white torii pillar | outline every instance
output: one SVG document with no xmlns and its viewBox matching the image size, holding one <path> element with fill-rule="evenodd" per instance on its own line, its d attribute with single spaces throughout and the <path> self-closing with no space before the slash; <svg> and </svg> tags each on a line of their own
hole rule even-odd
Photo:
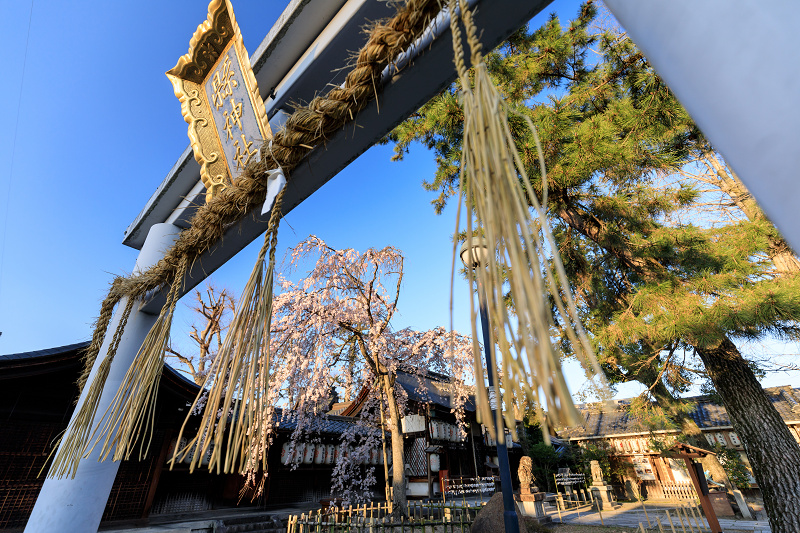
<svg viewBox="0 0 800 533">
<path fill-rule="evenodd" d="M 800 91 L 800 70 L 797 66 L 795 35 L 800 24 L 800 8 L 796 0 L 761 1 L 757 0 L 706 0 L 699 2 L 692 0 L 603 0 L 716 149 L 718 149 L 795 251 L 800 251 L 800 224 L 796 215 L 800 201 L 800 184 L 797 177 L 800 166 L 800 108 L 796 101 Z"/>
<path fill-rule="evenodd" d="M 707 0 L 700 2 L 688 0 L 603 0 L 711 142 L 721 153 L 795 251 L 800 251 L 800 224 L 796 215 L 800 199 L 800 185 L 797 176 L 800 165 L 800 107 L 795 103 L 800 91 L 800 69 L 796 68 L 795 32 L 800 24 L 800 10 L 796 1 L 782 0 L 767 3 L 756 0 Z M 733 494 L 746 518 L 751 516 L 740 491 L 734 489 Z"/>
<path fill-rule="evenodd" d="M 51 478 L 46 479 L 25 528 L 25 533 L 84 532 L 97 532 L 120 462 L 111 460 L 99 461 L 101 445 L 97 445 L 87 458 L 81 459 L 75 477 Z M 157 319 L 157 315 L 146 313 L 134 306 L 122 336 L 97 408 L 93 429 L 97 426 L 120 386 L 125 375 L 149 331 Z M 176 240 L 180 232 L 180 228 L 171 224 L 161 223 L 152 226 L 136 262 L 134 273 L 143 271 L 157 263 Z M 126 304 L 125 298 L 118 305 L 93 368 L 73 414 L 73 419 L 83 403 L 90 384 L 107 351 Z"/>
</svg>

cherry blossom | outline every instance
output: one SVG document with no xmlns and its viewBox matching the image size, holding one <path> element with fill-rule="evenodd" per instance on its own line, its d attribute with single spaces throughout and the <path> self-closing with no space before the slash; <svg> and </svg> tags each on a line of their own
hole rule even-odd
<svg viewBox="0 0 800 533">
<path fill-rule="evenodd" d="M 294 443 L 308 441 L 322 415 L 329 409 L 333 391 L 343 389 L 349 401 L 361 390 L 363 406 L 356 423 L 342 437 L 350 452 L 338 455 L 332 485 L 338 496 L 355 503 L 368 494 L 375 479 L 373 467 L 364 467 L 364 455 L 377 448 L 382 449 L 381 434 L 385 435 L 393 456 L 386 461 L 402 466 L 404 462 L 401 419 L 406 413 L 408 400 L 402 387 L 395 387 L 396 372 L 402 371 L 419 377 L 421 392 L 424 374 L 430 371 L 452 376 L 448 387 L 454 412 L 464 432 L 464 407 L 473 379 L 473 351 L 471 338 L 440 327 L 421 332 L 409 328 L 394 330 L 390 324 L 397 311 L 403 272 L 403 257 L 397 248 L 370 249 L 362 253 L 352 249 L 336 250 L 312 235 L 288 253 L 286 277 L 305 265 L 311 265 L 305 276 L 297 282 L 282 276 L 277 281 L 280 289 L 273 298 L 270 348 L 269 397 L 272 404 L 282 406 L 283 417 L 291 417 L 295 428 L 291 438 Z M 407 513 L 404 468 L 395 468 L 392 480 L 394 513 Z"/>
</svg>

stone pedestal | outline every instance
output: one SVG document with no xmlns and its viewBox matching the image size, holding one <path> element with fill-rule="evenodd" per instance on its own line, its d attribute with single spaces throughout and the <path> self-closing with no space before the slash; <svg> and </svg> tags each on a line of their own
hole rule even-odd
<svg viewBox="0 0 800 533">
<path fill-rule="evenodd" d="M 592 496 L 594 501 L 593 506 L 596 510 L 602 511 L 607 510 L 612 510 L 621 506 L 621 504 L 615 502 L 613 497 L 612 488 L 604 483 L 595 481 L 591 487 Z"/>
<path fill-rule="evenodd" d="M 515 494 L 514 497 L 518 507 L 526 517 L 534 518 L 540 523 L 550 522 L 551 518 L 545 514 L 544 505 L 545 492 L 538 492 L 538 487 L 533 486 L 532 490 L 527 488 L 522 488 L 519 494 Z"/>
</svg>

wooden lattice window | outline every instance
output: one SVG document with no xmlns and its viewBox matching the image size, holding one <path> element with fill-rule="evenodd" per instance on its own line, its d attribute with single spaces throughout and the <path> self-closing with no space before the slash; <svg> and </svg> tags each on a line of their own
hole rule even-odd
<svg viewBox="0 0 800 533">
<path fill-rule="evenodd" d="M 426 444 L 426 439 L 423 437 L 419 437 L 410 442 L 406 441 L 405 454 L 405 462 L 410 468 L 409 474 L 413 476 L 427 476 L 428 471 L 427 467 L 425 450 Z"/>
</svg>

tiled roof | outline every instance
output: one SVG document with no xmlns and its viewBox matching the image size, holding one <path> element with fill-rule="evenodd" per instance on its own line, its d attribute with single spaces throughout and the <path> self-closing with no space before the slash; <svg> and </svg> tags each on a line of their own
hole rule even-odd
<svg viewBox="0 0 800 533">
<path fill-rule="evenodd" d="M 774 392 L 768 395 L 774 406 L 781 416 L 786 420 L 800 420 L 800 388 L 793 388 L 789 386 L 784 386 L 767 389 Z"/>
<path fill-rule="evenodd" d="M 410 400 L 424 404 L 429 403 L 443 407 L 447 409 L 453 409 L 450 395 L 452 389 L 451 378 L 445 375 L 432 372 L 422 375 L 413 374 L 399 369 L 396 375 L 396 383 L 401 386 Z M 354 401 L 335 404 L 328 415 L 358 416 L 369 393 L 369 387 L 364 386 Z M 465 410 L 474 412 L 476 408 L 474 394 L 469 394 L 465 402 Z"/>
<path fill-rule="evenodd" d="M 315 418 L 305 430 L 315 433 L 332 434 L 340 434 L 352 426 L 355 422 L 354 418 L 327 415 Z M 276 409 L 275 415 L 278 420 L 277 430 L 282 431 L 294 431 L 297 427 L 297 422 L 295 417 L 293 417 L 291 412 L 286 412 L 281 409 Z"/>
<path fill-rule="evenodd" d="M 688 414 L 700 428 L 710 428 L 724 426 L 730 426 L 731 424 L 725 407 L 715 403 L 709 399 L 703 397 L 699 397 L 696 402 L 695 407 Z"/>
<path fill-rule="evenodd" d="M 586 438 L 636 433 L 646 433 L 650 430 L 636 417 L 629 414 L 627 408 L 629 400 L 618 400 L 614 409 L 604 409 L 601 404 L 579 405 L 578 408 L 585 422 L 580 426 L 561 429 L 558 434 L 564 438 Z M 732 425 L 724 406 L 714 403 L 709 396 L 685 397 L 686 402 L 694 402 L 694 407 L 689 414 L 701 429 L 710 429 Z M 786 422 L 800 420 L 800 389 L 789 386 L 783 386 L 764 389 L 773 405 Z M 665 426 L 657 429 L 671 429 Z"/>
<path fill-rule="evenodd" d="M 338 415 L 340 414 L 354 403 L 353 401 L 347 401 L 345 402 L 339 402 L 335 403 L 331 406 L 331 410 L 326 414 L 330 415 Z"/>
<path fill-rule="evenodd" d="M 641 432 L 648 431 L 637 418 L 629 414 L 626 401 L 620 401 L 614 409 L 602 409 L 595 405 L 590 406 L 580 405 L 578 409 L 585 422 L 580 426 L 559 429 L 558 433 L 560 437 L 565 438 L 607 436 Z"/>
<path fill-rule="evenodd" d="M 5 370 L 40 366 L 51 370 L 54 363 L 66 357 L 71 361 L 78 361 L 78 353 L 89 345 L 89 341 L 65 346 L 15 354 L 0 355 L 0 370 Z M 308 430 L 324 434 L 341 434 L 356 422 L 352 418 L 328 415 L 314 420 Z M 192 399 L 201 388 L 185 375 L 165 363 L 164 368 L 164 382 L 169 381 L 176 385 L 186 395 L 187 399 Z M 277 409 L 275 415 L 278 422 L 278 430 L 287 432 L 295 430 L 298 426 L 296 420 L 288 411 L 284 417 L 284 410 Z M 345 402 L 337 405 L 343 409 L 350 403 Z M 59 367 L 55 367 L 50 371 L 57 371 Z M 369 431 L 365 427 L 362 431 Z"/>
<path fill-rule="evenodd" d="M 66 354 L 82 350 L 88 346 L 90 342 L 86 341 L 85 342 L 77 343 L 58 347 L 39 350 L 29 352 L 0 355 L 0 363 L 23 360 L 41 358 Z"/>
<path fill-rule="evenodd" d="M 401 371 L 398 371 L 396 378 L 396 382 L 401 385 L 411 400 L 423 403 L 432 403 L 452 410 L 452 404 L 450 395 L 452 386 L 449 382 L 450 378 L 446 376 L 431 373 L 427 376 L 419 376 Z M 465 410 L 470 411 L 476 411 L 474 395 L 469 395 L 466 400 L 465 405 Z"/>
</svg>

